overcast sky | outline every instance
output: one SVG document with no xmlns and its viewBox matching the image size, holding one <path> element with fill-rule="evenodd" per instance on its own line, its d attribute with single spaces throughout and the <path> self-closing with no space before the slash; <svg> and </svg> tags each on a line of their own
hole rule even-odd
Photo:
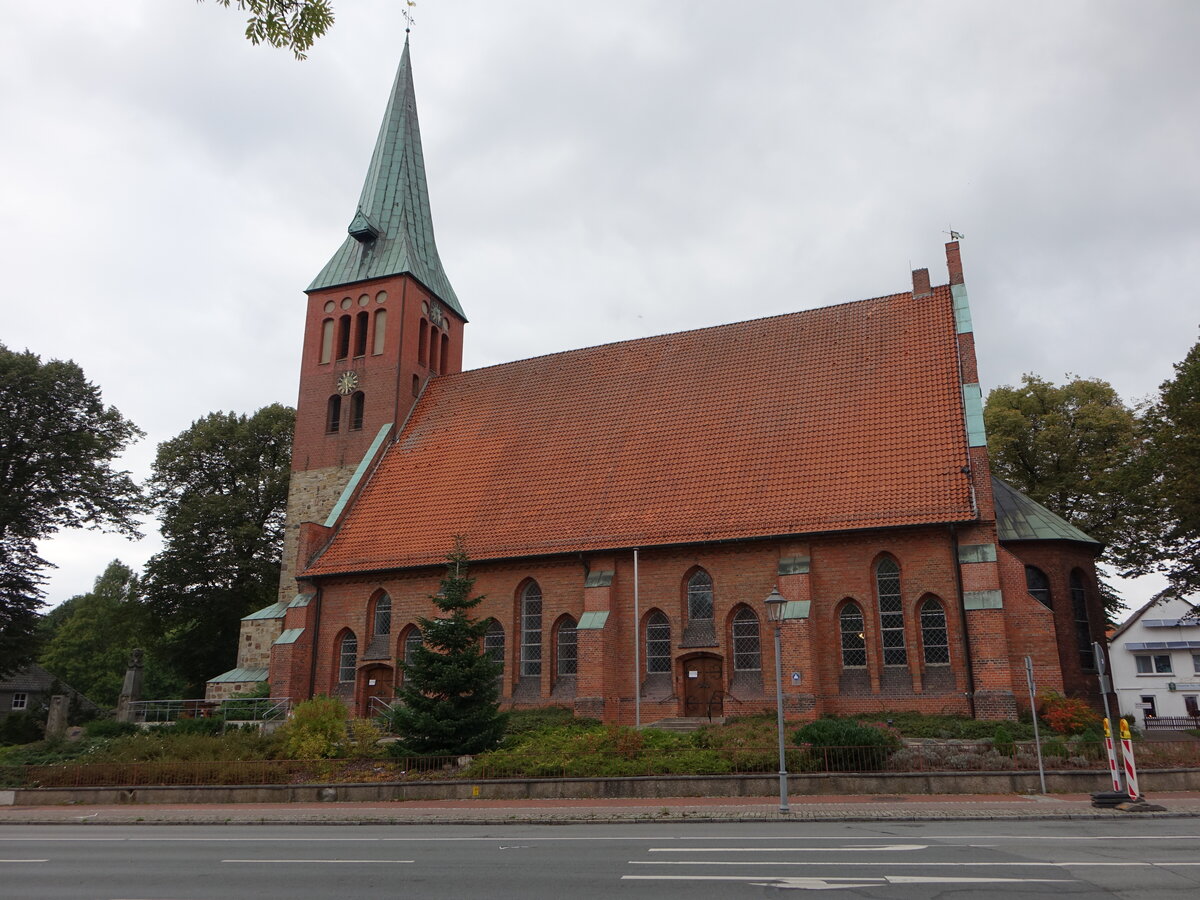
<svg viewBox="0 0 1200 900">
<path fill-rule="evenodd" d="M 1128 401 L 1150 396 L 1200 335 L 1200 49 L 1200 2 L 842 2 L 674 0 L 602 4 L 539 0 L 420 0 L 412 40 L 412 56 L 438 250 L 469 319 L 464 364 L 469 368 L 582 346 L 793 311 L 909 289 L 911 268 L 926 267 L 944 284 L 946 230 L 960 231 L 984 391 L 1032 372 L 1060 382 L 1067 373 L 1107 378 Z M 296 399 L 305 287 L 339 246 L 352 216 L 404 40 L 403 0 L 335 0 L 337 23 L 305 61 L 244 41 L 239 13 L 190 0 L 5 0 L 0 48 L 0 242 L 5 278 L 0 342 L 79 363 L 106 398 L 148 433 L 125 460 L 137 477 L 147 476 L 156 446 L 213 410 L 247 411 Z M 140 543 L 84 531 L 46 542 L 51 604 L 85 590 L 114 556 L 138 568 L 159 546 L 152 529 Z M 1143 603 L 1160 582 L 1126 583 L 1130 603 Z"/>
</svg>

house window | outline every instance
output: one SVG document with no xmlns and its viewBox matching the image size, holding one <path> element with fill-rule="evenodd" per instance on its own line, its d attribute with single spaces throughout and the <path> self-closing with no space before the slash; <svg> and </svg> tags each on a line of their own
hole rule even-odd
<svg viewBox="0 0 1200 900">
<path fill-rule="evenodd" d="M 1200 717 L 1200 704 L 1197 695 L 1184 695 L 1185 710 L 1187 715 L 1194 718 Z"/>
<path fill-rule="evenodd" d="M 338 679 L 341 683 L 354 682 L 357 662 L 357 639 L 353 633 L 348 633 L 342 639 L 339 646 L 339 656 Z"/>
<path fill-rule="evenodd" d="M 847 668 L 865 667 L 867 663 L 865 633 L 865 623 L 861 609 L 856 603 L 850 602 L 843 607 L 839 617 L 839 622 L 841 637 L 842 665 Z"/>
<path fill-rule="evenodd" d="M 883 558 L 876 567 L 876 584 L 883 651 L 883 661 L 885 666 L 901 666 L 907 664 L 907 659 L 904 630 L 904 618 L 901 593 L 900 571 L 897 563 L 892 558 Z"/>
<path fill-rule="evenodd" d="M 376 600 L 373 618 L 373 635 L 386 635 L 390 634 L 392 603 L 389 595 L 385 593 Z"/>
<path fill-rule="evenodd" d="M 14 692 L 12 696 L 12 710 L 24 710 L 27 708 L 28 700 L 28 694 L 25 692 Z"/>
<path fill-rule="evenodd" d="M 1173 674 L 1171 654 L 1156 654 L 1154 655 L 1139 655 L 1135 657 L 1138 675 L 1169 674 Z"/>
<path fill-rule="evenodd" d="M 705 570 L 699 570 L 690 577 L 688 583 L 688 617 L 690 621 L 712 620 L 714 607 L 713 600 L 713 583 L 710 575 Z"/>
<path fill-rule="evenodd" d="M 1142 695 L 1140 699 L 1143 712 L 1143 720 L 1157 717 L 1156 703 L 1156 699 L 1154 695 Z"/>
<path fill-rule="evenodd" d="M 505 637 L 504 628 L 497 620 L 493 619 L 484 635 L 483 648 L 485 656 L 497 664 L 500 668 L 498 675 L 502 675 L 505 661 Z"/>
<path fill-rule="evenodd" d="M 351 398 L 349 430 L 361 430 L 363 426 L 365 403 L 365 395 L 361 390 L 353 394 Z"/>
<path fill-rule="evenodd" d="M 1043 571 L 1033 566 L 1026 566 L 1027 590 L 1031 595 L 1046 607 L 1052 609 L 1052 602 L 1049 579 Z"/>
<path fill-rule="evenodd" d="M 521 676 L 541 676 L 542 598 L 540 587 L 534 580 L 523 589 L 521 603 Z"/>
<path fill-rule="evenodd" d="M 337 433 L 340 429 L 342 398 L 340 394 L 335 394 L 330 396 L 327 406 L 327 418 L 326 429 L 328 433 Z"/>
<path fill-rule="evenodd" d="M 655 611 L 646 619 L 646 674 L 665 673 L 670 672 L 671 650 L 671 633 L 670 624 L 665 614 L 659 611 Z"/>
<path fill-rule="evenodd" d="M 578 657 L 576 620 L 567 616 L 558 627 L 557 654 L 557 677 L 572 676 L 576 674 Z"/>
<path fill-rule="evenodd" d="M 1095 671 L 1095 661 L 1087 607 L 1087 597 L 1081 570 L 1076 569 L 1071 572 L 1069 582 L 1077 647 L 1081 668 L 1086 671 Z"/>
<path fill-rule="evenodd" d="M 732 630 L 732 637 L 734 661 L 734 671 L 761 671 L 761 663 L 759 625 L 757 617 L 751 609 L 744 607 L 733 617 Z"/>
<path fill-rule="evenodd" d="M 1195 674 L 1200 674 L 1200 654 L 1192 654 L 1192 658 L 1193 670 Z"/>
<path fill-rule="evenodd" d="M 943 665 L 950 663 L 947 625 L 945 612 L 940 602 L 931 598 L 922 605 L 920 616 L 923 656 L 926 665 Z"/>
</svg>

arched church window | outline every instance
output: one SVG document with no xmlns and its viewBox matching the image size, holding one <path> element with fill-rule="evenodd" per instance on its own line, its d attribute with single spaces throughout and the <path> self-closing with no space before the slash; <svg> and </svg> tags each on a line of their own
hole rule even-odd
<svg viewBox="0 0 1200 900">
<path fill-rule="evenodd" d="M 338 680 L 343 683 L 354 682 L 357 664 L 357 640 L 353 632 L 347 632 L 342 638 L 339 644 Z"/>
<path fill-rule="evenodd" d="M 530 581 L 522 591 L 521 600 L 521 676 L 541 676 L 542 627 L 542 592 L 536 581 Z"/>
<path fill-rule="evenodd" d="M 883 662 L 885 666 L 898 666 L 907 664 L 907 658 L 904 629 L 904 618 L 899 565 L 893 558 L 885 557 L 876 565 L 876 588 L 879 607 L 881 636 L 883 649 Z"/>
<path fill-rule="evenodd" d="M 558 677 L 577 675 L 578 648 L 577 643 L 577 624 L 574 618 L 567 616 L 559 623 L 557 638 L 557 659 L 556 672 Z"/>
<path fill-rule="evenodd" d="M 330 396 L 327 406 L 326 432 L 330 433 L 337 433 L 340 428 L 342 398 L 340 394 L 335 394 Z"/>
<path fill-rule="evenodd" d="M 855 602 L 847 602 L 843 607 L 839 616 L 840 639 L 843 668 L 858 668 L 865 667 L 867 663 L 865 632 L 865 622 L 861 608 Z"/>
<path fill-rule="evenodd" d="M 373 615 L 373 635 L 390 635 L 392 604 L 389 594 L 383 593 L 376 599 Z"/>
<path fill-rule="evenodd" d="M 423 642 L 423 636 L 419 628 L 413 626 L 406 632 L 403 644 L 403 660 L 406 665 L 412 665 L 416 650 L 422 646 Z"/>
<path fill-rule="evenodd" d="M 320 363 L 324 364 L 330 362 L 332 358 L 335 323 L 332 318 L 327 318 L 322 322 L 320 352 Z"/>
<path fill-rule="evenodd" d="M 647 674 L 663 673 L 670 672 L 671 664 L 671 632 L 670 623 L 666 615 L 660 611 L 654 611 L 646 620 L 645 646 L 646 666 Z"/>
<path fill-rule="evenodd" d="M 363 425 L 365 402 L 365 394 L 361 391 L 357 391 L 351 397 L 349 430 L 361 430 Z"/>
<path fill-rule="evenodd" d="M 1049 580 L 1045 573 L 1039 568 L 1027 565 L 1025 570 L 1028 592 L 1047 608 L 1053 609 L 1053 605 Z"/>
<path fill-rule="evenodd" d="M 1082 572 L 1075 568 L 1070 574 L 1069 583 L 1072 605 L 1075 635 L 1081 668 L 1087 671 L 1095 671 L 1095 660 L 1092 644 L 1092 638 L 1087 607 L 1087 594 Z"/>
<path fill-rule="evenodd" d="M 492 619 L 484 636 L 483 646 L 484 654 L 491 660 L 500 666 L 500 672 L 502 676 L 505 660 L 505 631 L 499 621 Z"/>
<path fill-rule="evenodd" d="M 338 321 L 337 348 L 336 359 L 345 359 L 349 354 L 350 343 L 351 319 L 350 315 L 341 315 Z"/>
<path fill-rule="evenodd" d="M 931 598 L 922 603 L 920 616 L 923 656 L 924 662 L 928 665 L 941 665 L 950 663 L 948 640 L 947 620 L 943 606 L 937 599 Z"/>
<path fill-rule="evenodd" d="M 365 311 L 361 311 L 356 315 L 354 345 L 354 356 L 358 357 L 366 355 L 367 339 L 367 332 L 369 324 L 369 313 Z"/>
<path fill-rule="evenodd" d="M 688 619 L 693 622 L 713 619 L 714 611 L 712 578 L 705 570 L 699 569 L 689 578 L 687 587 L 688 603 Z"/>
<path fill-rule="evenodd" d="M 754 611 L 747 607 L 742 607 L 734 616 L 732 624 L 732 636 L 734 663 L 734 671 L 761 671 L 761 663 L 759 621 Z"/>
<path fill-rule="evenodd" d="M 373 347 L 373 355 L 379 355 L 384 354 L 387 322 L 387 309 L 379 309 L 375 311 L 374 322 Z"/>
</svg>

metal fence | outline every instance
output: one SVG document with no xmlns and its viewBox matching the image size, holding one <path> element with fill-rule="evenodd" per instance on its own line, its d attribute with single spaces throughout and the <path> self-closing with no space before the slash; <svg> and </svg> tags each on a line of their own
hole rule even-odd
<svg viewBox="0 0 1200 900">
<path fill-rule="evenodd" d="M 291 699 L 286 698 L 234 698 L 222 700 L 181 699 L 138 701 L 129 704 L 129 711 L 134 722 L 148 724 L 164 724 L 187 719 L 221 718 L 226 721 L 253 722 L 284 720 L 291 710 Z"/>
<path fill-rule="evenodd" d="M 478 757 L 396 757 L 380 759 L 100 763 L 0 767 L 0 787 L 76 787 L 174 785 L 243 785 L 382 782 L 439 779 L 516 779 L 531 778 L 770 774 L 779 770 L 776 746 L 732 749 L 637 749 L 592 753 L 572 759 L 547 761 L 545 754 L 498 751 Z M 1036 771 L 1036 749 L 1031 742 L 1018 742 L 1002 753 L 982 742 L 911 743 L 898 751 L 872 747 L 793 747 L 785 751 L 789 773 L 800 774 L 877 772 Z M 1200 741 L 1143 741 L 1136 744 L 1135 753 L 1139 769 L 1200 768 Z M 1101 743 L 1046 741 L 1042 748 L 1047 770 L 1108 770 L 1104 747 Z"/>
</svg>

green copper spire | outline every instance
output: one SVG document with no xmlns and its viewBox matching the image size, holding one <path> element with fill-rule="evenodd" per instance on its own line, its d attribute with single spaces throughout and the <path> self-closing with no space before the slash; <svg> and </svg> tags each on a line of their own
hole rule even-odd
<svg viewBox="0 0 1200 900">
<path fill-rule="evenodd" d="M 444 271 L 435 244 L 411 70 L 409 44 L 406 38 L 401 60 L 355 215 L 348 228 L 349 236 L 307 290 L 311 291 L 382 277 L 409 273 L 443 301 L 462 316 L 462 309 Z"/>
</svg>

